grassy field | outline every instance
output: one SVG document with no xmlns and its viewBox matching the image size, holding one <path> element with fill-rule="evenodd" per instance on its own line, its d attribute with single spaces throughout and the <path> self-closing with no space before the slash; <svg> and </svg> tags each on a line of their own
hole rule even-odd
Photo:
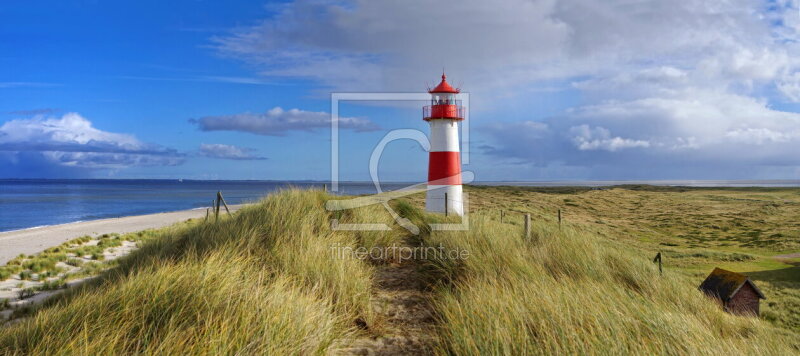
<svg viewBox="0 0 800 356">
<path fill-rule="evenodd" d="M 334 347 L 334 342 L 352 337 L 358 329 L 353 320 L 361 319 L 372 325 L 380 325 L 370 309 L 372 266 L 357 259 L 339 259 L 330 253 L 330 245 L 358 246 L 359 241 L 372 242 L 354 233 L 332 233 L 329 228 L 330 215 L 322 207 L 327 195 L 317 191 L 304 192 L 293 190 L 274 195 L 257 205 L 244 208 L 233 218 L 214 223 L 198 222 L 162 231 L 162 235 L 120 261 L 117 267 L 105 272 L 100 278 L 54 299 L 27 318 L 0 330 L 0 354 L 108 354 L 131 353 L 160 354 L 205 354 L 226 353 L 263 354 L 322 353 Z M 371 216 L 369 209 L 359 209 L 342 218 L 385 219 L 385 215 Z"/>
<path fill-rule="evenodd" d="M 8 326 L 0 328 L 0 354 L 110 354 L 115 353 L 176 354 L 297 354 L 348 353 L 359 340 L 378 338 L 404 325 L 376 308 L 382 272 L 397 261 L 336 255 L 330 247 L 367 248 L 409 243 L 470 251 L 467 259 L 430 258 L 413 263 L 415 278 L 427 281 L 426 306 L 434 317 L 431 339 L 422 351 L 437 354 L 691 354 L 710 355 L 730 352 L 772 355 L 800 354 L 798 272 L 795 260 L 777 260 L 773 256 L 797 251 L 800 190 L 760 189 L 695 189 L 632 187 L 597 190 L 574 188 L 537 189 L 497 187 L 468 187 L 471 202 L 469 231 L 432 232 L 427 224 L 456 219 L 422 213 L 422 195 L 393 202 L 394 210 L 423 228 L 418 237 L 397 226 L 391 231 L 332 231 L 330 218 L 347 222 L 392 223 L 391 217 L 380 205 L 340 212 L 325 211 L 324 202 L 332 198 L 323 192 L 292 190 L 278 193 L 217 223 L 193 222 L 162 231 L 94 281 L 61 295 Z M 750 274 L 769 299 L 762 303 L 762 318 L 731 316 L 696 289 L 714 265 Z M 522 237 L 522 213 L 533 214 L 533 236 L 529 240 Z M 664 276 L 650 261 L 659 250 L 664 254 Z M 563 209 L 564 224 L 558 226 L 557 210 Z"/>
<path fill-rule="evenodd" d="M 605 241 L 622 243 L 615 248 L 625 249 L 626 253 L 644 260 L 652 260 L 656 253 L 661 252 L 666 270 L 690 277 L 699 284 L 715 266 L 749 275 L 767 295 L 768 299 L 762 302 L 762 317 L 788 329 L 800 330 L 800 258 L 777 259 L 773 256 L 800 252 L 800 188 L 702 188 L 635 186 L 623 186 L 610 189 L 570 188 L 468 187 L 473 211 L 498 219 L 500 210 L 505 210 L 508 223 L 522 225 L 522 214 L 531 213 L 534 221 L 557 222 L 557 210 L 561 209 L 564 222 L 601 238 Z M 422 197 L 415 197 L 416 203 L 421 205 Z"/>
</svg>

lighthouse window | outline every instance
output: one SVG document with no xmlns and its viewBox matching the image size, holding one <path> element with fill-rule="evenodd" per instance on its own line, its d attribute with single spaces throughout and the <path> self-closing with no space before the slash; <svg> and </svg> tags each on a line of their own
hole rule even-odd
<svg viewBox="0 0 800 356">
<path fill-rule="evenodd" d="M 431 103 L 433 105 L 456 105 L 457 101 L 455 100 L 455 96 L 451 94 L 435 94 L 432 96 Z"/>
</svg>

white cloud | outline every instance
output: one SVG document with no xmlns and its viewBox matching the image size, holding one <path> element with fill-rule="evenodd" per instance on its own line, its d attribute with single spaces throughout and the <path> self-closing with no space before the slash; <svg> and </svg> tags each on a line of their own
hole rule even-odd
<svg viewBox="0 0 800 356">
<path fill-rule="evenodd" d="M 511 122 L 490 125 L 477 134 L 492 142 L 483 151 L 524 163 L 584 166 L 615 165 L 622 172 L 646 160 L 680 171 L 689 164 L 713 171 L 721 163 L 745 166 L 799 164 L 800 115 L 775 109 L 775 103 L 800 100 L 800 44 L 797 40 L 800 17 L 796 4 L 784 1 L 769 4 L 747 0 L 713 1 L 547 0 L 461 1 L 456 5 L 447 2 L 407 1 L 330 1 L 301 0 L 275 7 L 275 15 L 255 25 L 241 27 L 214 40 L 221 54 L 247 61 L 269 77 L 297 77 L 314 80 L 334 90 L 419 90 L 442 66 L 473 95 L 475 121 L 487 112 Z M 525 117 L 508 119 L 503 106 L 522 105 L 532 88 L 565 85 L 581 104 L 552 117 L 532 121 Z M 511 113 L 526 112 L 516 107 Z"/>
<path fill-rule="evenodd" d="M 785 76 L 779 80 L 776 84 L 778 91 L 788 98 L 792 101 L 796 102 L 800 102 L 800 72 L 795 72 Z"/>
<path fill-rule="evenodd" d="M 173 149 L 141 142 L 132 135 L 107 132 L 94 128 L 91 122 L 76 113 L 68 113 L 59 118 L 47 118 L 41 115 L 30 119 L 17 119 L 6 122 L 0 127 L 0 151 L 15 153 L 24 152 L 35 152 L 52 162 L 65 166 L 92 168 L 115 168 L 131 166 L 170 165 L 181 164 L 184 160 L 183 156 Z"/>
<path fill-rule="evenodd" d="M 744 0 L 709 3 L 703 0 L 690 0 L 677 2 L 616 0 L 599 2 L 591 0 L 540 1 L 512 0 L 489 2 L 477 0 L 461 1 L 457 4 L 416 0 L 398 2 L 357 0 L 336 2 L 301 0 L 273 8 L 277 14 L 255 25 L 238 28 L 231 35 L 214 38 L 221 53 L 248 61 L 260 67 L 264 75 L 312 78 L 339 90 L 413 90 L 443 65 L 475 90 L 522 84 L 548 78 L 568 78 L 584 75 L 603 75 L 637 67 L 660 66 L 699 68 L 716 76 L 734 76 L 744 80 L 771 80 L 796 64 L 782 36 L 777 35 L 773 18 L 793 9 L 766 17 L 767 5 Z"/>
<path fill-rule="evenodd" d="M 569 131 L 573 141 L 578 149 L 583 151 L 598 150 L 604 150 L 614 152 L 621 149 L 641 147 L 650 147 L 649 141 L 628 139 L 618 137 L 613 137 L 608 129 L 601 127 L 592 128 L 587 125 L 572 126 Z"/>
<path fill-rule="evenodd" d="M 200 129 L 204 131 L 238 131 L 262 135 L 279 136 L 284 136 L 290 131 L 312 131 L 316 129 L 331 127 L 331 114 L 324 112 L 316 112 L 297 109 L 284 110 L 278 106 L 263 113 L 245 113 L 232 115 L 214 116 L 205 117 L 192 121 L 198 124 Z M 380 128 L 368 119 L 352 117 L 339 117 L 339 125 L 340 129 L 349 129 L 359 132 L 373 131 Z"/>
<path fill-rule="evenodd" d="M 704 146 L 724 143 L 735 137 L 741 138 L 746 132 L 750 136 L 755 132 L 773 132 L 790 133 L 800 131 L 800 114 L 773 110 L 764 100 L 712 90 L 690 88 L 673 91 L 668 95 L 623 101 L 607 101 L 600 104 L 586 106 L 567 112 L 566 119 L 576 124 L 592 124 L 604 127 L 625 136 L 654 137 L 661 143 L 667 145 L 680 138 L 693 137 L 694 145 L 699 148 Z"/>
<path fill-rule="evenodd" d="M 251 148 L 232 146 L 234 145 L 216 144 L 200 144 L 200 155 L 211 158 L 238 160 L 265 160 L 265 157 L 258 156 L 253 154 L 255 150 Z"/>
<path fill-rule="evenodd" d="M 645 162 L 660 162 L 653 169 L 653 178 L 658 178 L 659 169 L 693 168 L 710 175 L 721 166 L 740 168 L 730 171 L 737 173 L 758 171 L 754 167 L 768 166 L 772 168 L 800 166 L 800 124 L 800 114 L 777 111 L 770 108 L 765 102 L 746 97 L 724 93 L 691 89 L 677 93 L 669 98 L 649 98 L 624 101 L 609 101 L 568 111 L 562 115 L 551 117 L 542 122 L 526 122 L 493 125 L 487 130 L 492 148 L 487 153 L 519 162 L 543 166 L 562 164 L 587 167 L 614 166 L 617 172 L 629 172 Z"/>
<path fill-rule="evenodd" d="M 726 132 L 725 137 L 730 139 L 732 142 L 755 145 L 762 145 L 770 143 L 782 143 L 791 141 L 800 138 L 800 127 L 789 132 L 780 132 L 765 128 L 744 128 L 742 129 L 737 129 Z"/>
</svg>

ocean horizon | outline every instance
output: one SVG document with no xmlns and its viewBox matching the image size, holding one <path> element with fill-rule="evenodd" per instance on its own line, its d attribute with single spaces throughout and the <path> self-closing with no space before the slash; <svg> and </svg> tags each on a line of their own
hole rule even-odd
<svg viewBox="0 0 800 356">
<path fill-rule="evenodd" d="M 254 202 L 273 191 L 293 187 L 304 189 L 330 187 L 330 183 L 325 181 L 299 180 L 294 181 L 262 180 L 120 179 L 0 179 L 0 200 L 3 206 L 0 210 L 0 232 L 11 231 L 92 220 L 210 207 L 217 191 L 222 191 L 227 204 L 238 204 Z M 473 185 L 505 185 L 539 187 L 575 186 L 588 187 L 599 187 L 632 184 L 643 184 L 660 186 L 717 187 L 800 187 L 800 180 L 618 180 L 612 181 L 564 180 L 560 181 L 494 181 L 478 182 Z M 340 181 L 336 194 L 359 195 L 376 193 L 374 183 L 365 181 Z M 382 190 L 393 190 L 416 184 L 415 182 L 382 182 Z"/>
</svg>

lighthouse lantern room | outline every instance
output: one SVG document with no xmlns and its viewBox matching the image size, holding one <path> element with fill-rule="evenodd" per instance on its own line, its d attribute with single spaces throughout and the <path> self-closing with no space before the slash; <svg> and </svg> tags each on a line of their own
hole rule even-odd
<svg viewBox="0 0 800 356">
<path fill-rule="evenodd" d="M 463 215 L 463 198 L 461 174 L 459 128 L 459 123 L 464 117 L 464 111 L 460 101 L 455 99 L 460 90 L 452 87 L 446 80 L 446 75 L 442 74 L 442 81 L 434 88 L 429 90 L 431 97 L 431 105 L 423 107 L 423 119 L 430 124 L 430 145 L 426 205 L 426 211 L 452 214 Z"/>
</svg>

